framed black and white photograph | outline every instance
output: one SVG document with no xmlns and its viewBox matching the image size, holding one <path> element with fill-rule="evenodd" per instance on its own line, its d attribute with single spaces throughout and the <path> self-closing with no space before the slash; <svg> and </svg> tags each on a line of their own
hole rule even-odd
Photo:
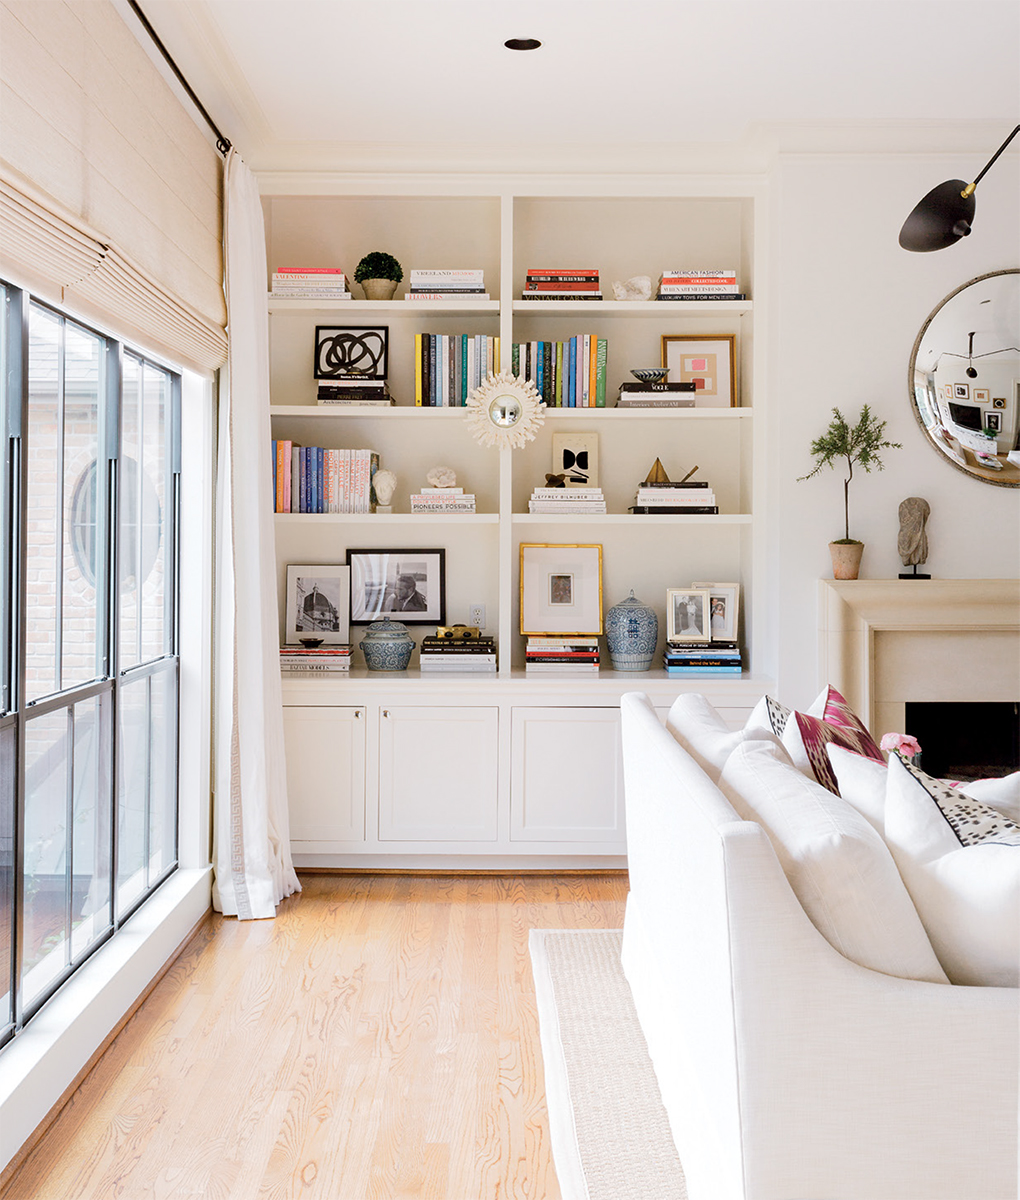
<svg viewBox="0 0 1020 1200">
<path fill-rule="evenodd" d="M 567 634 L 591 636 L 603 633 L 602 592 L 602 545 L 556 544 L 522 544 L 520 548 L 520 630 L 523 635 L 534 636 Z"/>
<path fill-rule="evenodd" d="M 996 432 L 1001 432 L 1002 424 L 1002 413 L 989 410 L 984 416 L 985 427 Z"/>
<path fill-rule="evenodd" d="M 325 645 L 349 643 L 349 592 L 350 568 L 345 565 L 287 565 L 286 621 L 285 644 L 295 644 L 306 638 L 320 638 Z"/>
<path fill-rule="evenodd" d="M 961 399 L 966 400 L 970 400 L 970 385 L 965 383 L 953 383 L 953 399 L 959 400 Z"/>
<path fill-rule="evenodd" d="M 351 571 L 350 592 L 350 619 L 352 624 L 365 624 L 390 617 L 406 624 L 445 624 L 445 549 L 416 549 L 347 549 L 347 562 Z"/>
<path fill-rule="evenodd" d="M 739 606 L 739 585 L 735 583 L 719 583 L 697 582 L 692 584 L 692 588 L 708 590 L 710 595 L 710 637 L 712 641 L 727 642 L 736 642 L 738 638 Z"/>
<path fill-rule="evenodd" d="M 703 643 L 710 641 L 710 608 L 711 598 L 709 589 L 687 588 L 667 589 L 667 641 L 675 643 Z"/>
<path fill-rule="evenodd" d="M 388 326 L 365 327 L 361 326 L 315 326 L 315 339 L 314 377 L 321 380 L 368 381 L 386 381 L 388 365 Z"/>
</svg>

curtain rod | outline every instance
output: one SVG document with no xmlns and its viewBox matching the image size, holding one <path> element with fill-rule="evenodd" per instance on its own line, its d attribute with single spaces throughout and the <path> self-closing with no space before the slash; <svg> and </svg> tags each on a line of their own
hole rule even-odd
<svg viewBox="0 0 1020 1200">
<path fill-rule="evenodd" d="M 205 120 L 217 139 L 216 146 L 220 153 L 225 156 L 231 148 L 231 142 L 221 132 L 185 78 L 174 60 L 146 17 L 136 0 L 126 0 L 182 86 Z"/>
</svg>

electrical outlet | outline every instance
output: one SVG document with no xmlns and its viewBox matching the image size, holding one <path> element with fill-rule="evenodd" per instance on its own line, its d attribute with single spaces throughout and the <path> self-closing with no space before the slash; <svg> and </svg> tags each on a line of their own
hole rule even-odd
<svg viewBox="0 0 1020 1200">
<path fill-rule="evenodd" d="M 469 624 L 483 630 L 485 626 L 485 606 L 481 604 L 472 604 L 469 610 Z"/>
</svg>

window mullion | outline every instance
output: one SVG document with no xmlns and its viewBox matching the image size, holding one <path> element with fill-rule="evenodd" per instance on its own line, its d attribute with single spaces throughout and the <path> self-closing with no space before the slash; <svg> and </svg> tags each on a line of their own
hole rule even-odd
<svg viewBox="0 0 1020 1200">
<path fill-rule="evenodd" d="M 66 409 L 65 394 L 66 371 L 65 367 L 67 319 L 61 318 L 59 322 L 59 336 L 57 360 L 56 471 L 54 526 L 54 569 L 55 573 L 54 590 L 55 627 L 54 650 L 55 656 L 54 673 L 55 691 L 62 691 L 63 639 L 63 515 L 65 418 Z"/>
</svg>

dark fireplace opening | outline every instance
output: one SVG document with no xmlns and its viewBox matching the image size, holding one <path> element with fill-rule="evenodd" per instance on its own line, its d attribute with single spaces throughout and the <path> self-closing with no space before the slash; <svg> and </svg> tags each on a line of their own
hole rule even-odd
<svg viewBox="0 0 1020 1200">
<path fill-rule="evenodd" d="M 921 747 L 921 768 L 930 775 L 963 781 L 1004 776 L 1020 769 L 1020 705 L 1014 702 L 940 703 L 907 702 L 904 731 L 916 738 Z"/>
</svg>

